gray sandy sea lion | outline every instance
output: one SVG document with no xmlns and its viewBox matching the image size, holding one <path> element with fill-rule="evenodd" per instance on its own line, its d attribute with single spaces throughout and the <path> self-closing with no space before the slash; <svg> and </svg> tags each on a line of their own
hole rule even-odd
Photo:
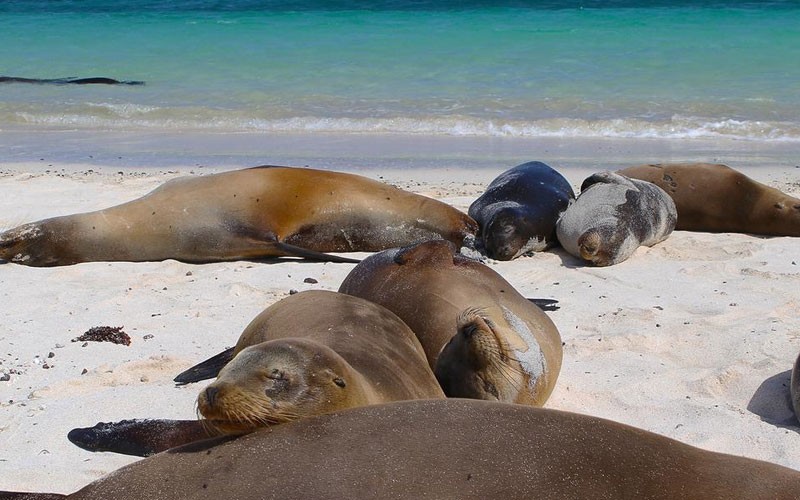
<svg viewBox="0 0 800 500">
<path fill-rule="evenodd" d="M 429 239 L 447 239 L 459 245 L 477 230 L 477 224 L 465 214 L 444 203 L 353 174 L 289 167 L 257 167 L 199 177 L 187 177 L 171 180 L 139 199 L 100 211 L 54 218 L 27 224 L 0 234 L 0 259 L 33 266 L 56 266 L 91 261 L 150 261 L 173 259 L 189 262 L 207 262 L 287 256 L 296 256 L 323 260 L 355 262 L 351 259 L 327 255 L 323 252 L 376 251 Z"/>
<path fill-rule="evenodd" d="M 597 266 L 607 266 L 619 263 L 630 257 L 639 246 L 651 246 L 666 239 L 675 227 L 677 215 L 673 201 L 662 189 L 649 182 L 634 180 L 612 172 L 603 172 L 592 175 L 584 181 L 577 199 L 567 210 L 559 221 L 557 227 L 557 235 L 560 243 L 570 254 L 588 261 Z"/>
<path fill-rule="evenodd" d="M 91 451 L 110 451 L 138 455 L 147 455 L 214 434 L 235 434 L 249 432 L 256 428 L 353 407 L 410 399 L 444 398 L 443 393 L 426 361 L 424 350 L 414 334 L 402 320 L 384 307 L 360 298 L 330 291 L 314 290 L 292 295 L 269 306 L 247 326 L 234 347 L 189 370 L 183 378 L 184 382 L 219 376 L 198 397 L 198 410 L 204 421 L 146 420 L 126 421 L 70 431 L 68 438 L 75 444 Z"/>
<path fill-rule="evenodd" d="M 485 265 L 458 254 L 452 245 L 443 241 L 427 241 L 414 246 L 377 253 L 365 259 L 350 272 L 338 291 L 364 298 L 382 305 L 397 314 L 416 334 L 425 350 L 428 361 L 447 396 L 494 400 L 542 406 L 553 389 L 561 367 L 562 351 L 560 335 L 554 324 L 540 309 L 518 293 L 505 279 Z"/>
<path fill-rule="evenodd" d="M 457 400 L 429 400 L 400 402 L 352 409 L 264 429 L 232 440 L 215 439 L 185 446 L 130 464 L 66 497 L 71 500 L 148 500 L 206 498 L 223 500 L 302 499 L 479 499 L 528 500 L 532 499 L 589 500 L 648 499 L 676 500 L 786 500 L 800 498 L 800 472 L 771 463 L 707 451 L 647 431 L 587 415 L 485 401 Z"/>
<path fill-rule="evenodd" d="M 470 205 L 468 213 L 479 225 L 478 240 L 488 257 L 499 260 L 511 260 L 529 252 L 541 251 L 556 244 L 556 222 L 575 196 L 570 184 L 561 174 L 542 162 L 534 161 L 519 165 L 501 174 L 491 182 L 486 191 Z"/>
<path fill-rule="evenodd" d="M 640 165 L 617 171 L 622 175 L 651 182 L 665 190 L 675 203 L 678 216 L 676 229 L 682 230 L 712 232 L 731 232 L 800 237 L 800 199 L 758 182 L 725 165 L 702 163 L 664 164 Z"/>
</svg>

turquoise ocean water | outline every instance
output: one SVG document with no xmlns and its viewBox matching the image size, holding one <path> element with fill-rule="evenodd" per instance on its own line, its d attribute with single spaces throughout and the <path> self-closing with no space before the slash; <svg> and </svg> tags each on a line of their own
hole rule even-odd
<svg viewBox="0 0 800 500">
<path fill-rule="evenodd" d="M 513 2 L 392 0 L 382 1 L 60 0 L 0 1 L 0 75 L 39 78 L 106 76 L 122 80 L 143 80 L 144 86 L 0 84 L 0 130 L 102 130 L 248 132 L 271 134 L 292 132 L 376 133 L 492 137 L 542 137 L 725 138 L 765 142 L 800 142 L 800 2 L 520 1 Z"/>
</svg>

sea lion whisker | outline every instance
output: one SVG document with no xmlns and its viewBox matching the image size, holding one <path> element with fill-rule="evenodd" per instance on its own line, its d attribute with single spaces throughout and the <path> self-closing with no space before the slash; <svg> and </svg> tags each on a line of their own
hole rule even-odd
<svg viewBox="0 0 800 500">
<path fill-rule="evenodd" d="M 525 374 L 520 370 L 516 370 L 511 367 L 507 365 L 498 367 L 498 371 L 501 375 L 512 387 L 516 391 L 521 391 L 524 386 L 521 382 L 522 379 L 520 377 L 516 377 L 513 375 L 521 375 L 524 377 Z"/>
<path fill-rule="evenodd" d="M 457 328 L 460 330 L 466 324 L 474 321 L 479 318 L 486 322 L 487 320 L 485 312 L 488 308 L 484 307 L 473 306 L 463 310 L 457 317 Z"/>
</svg>

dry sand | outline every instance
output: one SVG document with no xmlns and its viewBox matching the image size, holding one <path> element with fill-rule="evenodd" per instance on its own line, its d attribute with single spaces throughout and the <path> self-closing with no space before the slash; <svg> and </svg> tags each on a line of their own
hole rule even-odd
<svg viewBox="0 0 800 500">
<path fill-rule="evenodd" d="M 705 449 L 757 458 L 800 469 L 800 433 L 788 400 L 789 371 L 800 347 L 800 241 L 795 238 L 677 232 L 660 245 L 639 249 L 628 261 L 609 268 L 586 267 L 560 250 L 490 265 L 527 296 L 558 298 L 561 309 L 549 314 L 561 332 L 564 348 L 564 366 L 548 407 L 596 415 L 653 431 Z M 336 289 L 353 265 L 291 261 L 276 263 L 237 262 L 199 265 L 170 261 L 151 263 L 91 263 L 44 269 L 0 264 L 0 372 L 11 379 L 0 383 L 0 489 L 70 492 L 136 458 L 80 450 L 65 439 L 70 429 L 128 417 L 194 418 L 194 398 L 203 384 L 175 387 L 171 380 L 176 373 L 234 343 L 240 332 L 260 310 L 296 289 Z M 0 229 L 56 215 L 99 209 L 140 196 L 173 176 L 213 171 L 207 168 L 138 169 L 94 165 L 19 163 L 0 166 Z M 488 182 L 510 164 L 494 168 L 421 170 L 364 169 L 360 172 L 445 201 L 465 210 Z M 800 194 L 800 170 L 788 161 L 773 166 L 731 165 L 758 179 L 796 196 Z M 122 326 L 132 339 L 131 346 L 71 341 L 94 326 Z M 587 166 L 563 169 L 553 162 L 576 188 L 592 168 Z"/>
</svg>

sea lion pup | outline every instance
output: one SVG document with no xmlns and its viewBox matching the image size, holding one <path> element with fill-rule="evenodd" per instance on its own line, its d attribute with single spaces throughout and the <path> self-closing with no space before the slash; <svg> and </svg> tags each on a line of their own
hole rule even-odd
<svg viewBox="0 0 800 500">
<path fill-rule="evenodd" d="M 608 266 L 622 262 L 632 255 L 640 245 L 651 246 L 666 239 L 675 227 L 677 215 L 674 203 L 664 191 L 652 183 L 631 179 L 612 172 L 601 172 L 588 177 L 583 183 L 578 198 L 566 211 L 557 224 L 557 235 L 560 243 L 570 254 L 588 261 L 597 266 Z"/>
<path fill-rule="evenodd" d="M 314 290 L 292 295 L 268 307 L 247 326 L 234 347 L 200 364 L 203 369 L 189 371 L 186 382 L 218 375 L 218 379 L 200 392 L 197 402 L 202 421 L 149 420 L 127 421 L 74 430 L 68 436 L 73 443 L 91 451 L 110 451 L 143 456 L 215 434 L 240 434 L 261 427 L 353 407 L 407 399 L 444 398 L 443 393 L 426 361 L 424 350 L 410 328 L 393 313 L 381 306 L 360 298 L 330 291 Z"/>
<path fill-rule="evenodd" d="M 664 164 L 640 165 L 617 171 L 622 175 L 651 182 L 665 190 L 676 204 L 678 216 L 676 229 L 681 230 L 712 232 L 732 232 L 779 236 L 800 236 L 800 199 L 758 182 L 725 165 L 702 163 Z"/>
<path fill-rule="evenodd" d="M 556 221 L 576 197 L 569 183 L 561 174 L 542 162 L 532 161 L 517 166 L 501 174 L 491 182 L 486 191 L 470 205 L 468 213 L 479 225 L 478 241 L 488 257 L 498 260 L 511 260 L 526 253 L 542 251 L 558 243 L 556 236 Z"/>
<path fill-rule="evenodd" d="M 54 218 L 27 224 L 0 234 L 0 259 L 32 266 L 57 266 L 92 261 L 150 261 L 173 259 L 194 263 L 288 256 L 343 262 L 357 262 L 351 259 L 328 255 L 323 252 L 376 251 L 429 239 L 447 239 L 459 245 L 477 230 L 477 224 L 465 214 L 444 203 L 354 174 L 299 168 L 265 166 L 204 176 L 173 179 L 141 198 L 100 211 Z"/>
<path fill-rule="evenodd" d="M 416 334 L 425 350 L 428 361 L 447 397 L 463 397 L 538 405 L 544 404 L 553 388 L 561 367 L 562 351 L 560 335 L 554 324 L 542 311 L 517 292 L 505 279 L 485 265 L 458 254 L 450 243 L 443 241 L 428 241 L 409 247 L 381 252 L 366 258 L 350 272 L 338 291 L 373 301 L 396 313 Z"/>
<path fill-rule="evenodd" d="M 178 448 L 126 466 L 66 497 L 71 500 L 147 500 L 209 498 L 224 500 L 299 499 L 482 499 L 514 499 L 607 500 L 615 499 L 752 500 L 796 499 L 800 497 L 800 472 L 770 463 L 700 449 L 663 436 L 601 418 L 560 411 L 483 401 L 448 399 L 398 402 L 346 410 L 260 430 L 235 439 L 215 439 Z"/>
</svg>

